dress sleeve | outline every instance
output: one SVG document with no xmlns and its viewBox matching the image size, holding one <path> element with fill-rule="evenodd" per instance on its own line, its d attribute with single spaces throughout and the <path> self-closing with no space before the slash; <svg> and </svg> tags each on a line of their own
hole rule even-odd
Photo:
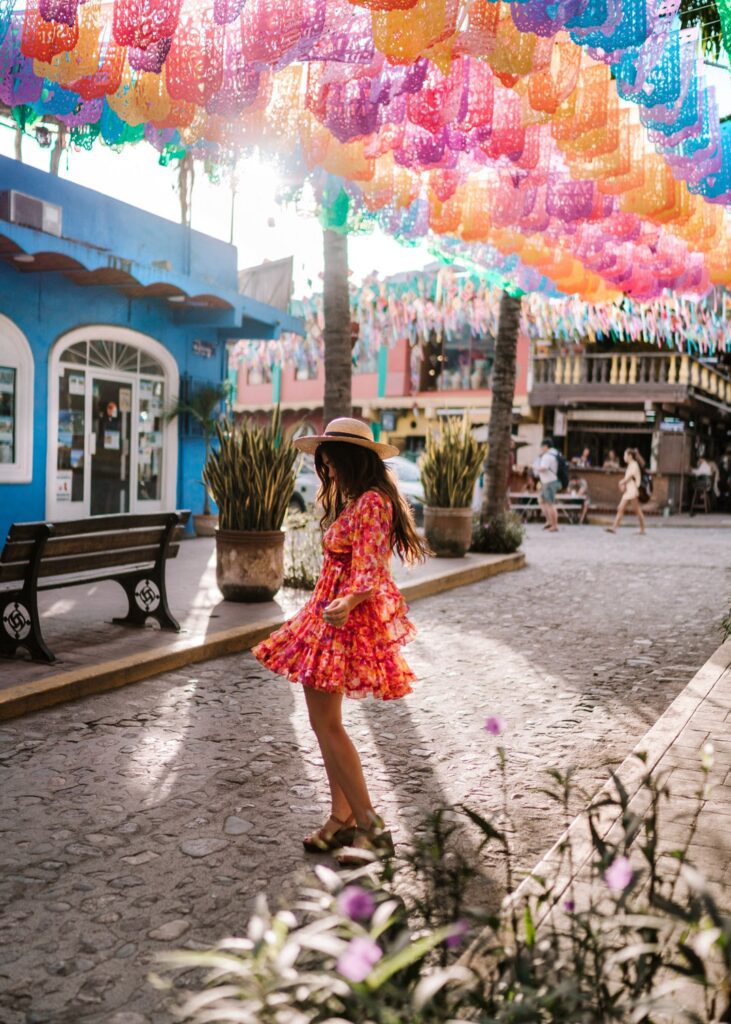
<svg viewBox="0 0 731 1024">
<path fill-rule="evenodd" d="M 354 593 L 362 593 L 374 589 L 382 575 L 384 570 L 388 571 L 389 561 L 391 554 L 391 534 L 392 512 L 389 500 L 376 491 L 367 491 L 358 502 L 357 513 L 353 518 L 353 537 L 350 591 Z"/>
</svg>

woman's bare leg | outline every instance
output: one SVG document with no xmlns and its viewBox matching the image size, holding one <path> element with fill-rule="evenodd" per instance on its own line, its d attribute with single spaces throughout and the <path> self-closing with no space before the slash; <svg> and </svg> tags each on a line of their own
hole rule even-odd
<svg viewBox="0 0 731 1024">
<path fill-rule="evenodd" d="M 619 504 L 617 510 L 614 522 L 611 528 L 611 532 L 616 532 L 620 525 L 626 510 L 627 503 L 622 499 Z"/>
<path fill-rule="evenodd" d="M 639 521 L 640 533 L 643 534 L 645 533 L 645 520 L 641 505 L 639 499 L 635 499 L 634 504 L 635 508 L 634 509 Z"/>
<path fill-rule="evenodd" d="M 341 721 L 342 695 L 325 693 L 309 687 L 304 687 L 310 722 L 315 733 L 324 759 L 333 801 L 333 814 L 344 821 L 352 811 L 359 827 L 367 829 L 371 826 L 374 813 L 358 754 Z"/>
</svg>

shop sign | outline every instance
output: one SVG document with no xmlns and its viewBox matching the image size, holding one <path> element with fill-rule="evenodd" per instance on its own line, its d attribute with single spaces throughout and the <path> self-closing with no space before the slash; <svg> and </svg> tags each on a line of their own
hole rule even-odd
<svg viewBox="0 0 731 1024">
<path fill-rule="evenodd" d="M 672 418 L 665 418 L 660 424 L 660 431 L 667 433 L 684 433 L 685 428 L 685 424 L 683 420 Z"/>
<path fill-rule="evenodd" d="M 197 339 L 192 341 L 192 349 L 193 353 L 204 358 L 209 359 L 215 357 L 216 347 L 215 343 L 199 340 Z"/>
</svg>

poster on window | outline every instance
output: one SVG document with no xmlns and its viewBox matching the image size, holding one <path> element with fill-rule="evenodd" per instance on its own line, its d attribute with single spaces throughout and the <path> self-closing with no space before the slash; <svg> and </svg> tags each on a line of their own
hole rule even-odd
<svg viewBox="0 0 731 1024">
<path fill-rule="evenodd" d="M 68 376 L 68 393 L 71 395 L 85 395 L 85 374 L 76 374 L 70 373 Z"/>
<path fill-rule="evenodd" d="M 58 471 L 56 475 L 56 500 L 59 502 L 71 502 L 72 489 L 73 471 L 69 470 L 67 471 Z"/>
<path fill-rule="evenodd" d="M 110 450 L 119 451 L 121 447 L 120 440 L 120 432 L 112 430 L 104 430 L 104 450 Z"/>
</svg>

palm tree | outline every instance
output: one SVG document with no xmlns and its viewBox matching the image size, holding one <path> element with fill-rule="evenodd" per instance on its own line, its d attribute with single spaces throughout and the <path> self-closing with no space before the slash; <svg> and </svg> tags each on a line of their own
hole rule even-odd
<svg viewBox="0 0 731 1024">
<path fill-rule="evenodd" d="M 203 383 L 192 389 L 187 397 L 178 396 L 165 411 L 164 417 L 168 422 L 181 415 L 189 415 L 199 424 L 205 444 L 204 466 L 208 459 L 220 414 L 221 403 L 229 399 L 229 388 L 228 383 Z M 204 500 L 203 515 L 210 516 L 211 512 L 208 490 L 204 485 Z"/>
<path fill-rule="evenodd" d="M 510 466 L 510 453 L 512 429 L 512 413 L 516 375 L 516 357 L 522 298 L 503 291 L 501 299 L 492 380 L 492 399 L 488 435 L 488 450 L 485 465 L 487 484 L 481 512 L 481 524 L 485 525 L 506 511 Z"/>
<path fill-rule="evenodd" d="M 324 266 L 324 278 L 323 287 L 324 309 L 325 379 L 324 388 L 324 424 L 337 417 L 349 417 L 352 412 L 352 355 L 350 309 L 348 283 L 347 233 L 326 228 L 323 232 Z"/>
</svg>

